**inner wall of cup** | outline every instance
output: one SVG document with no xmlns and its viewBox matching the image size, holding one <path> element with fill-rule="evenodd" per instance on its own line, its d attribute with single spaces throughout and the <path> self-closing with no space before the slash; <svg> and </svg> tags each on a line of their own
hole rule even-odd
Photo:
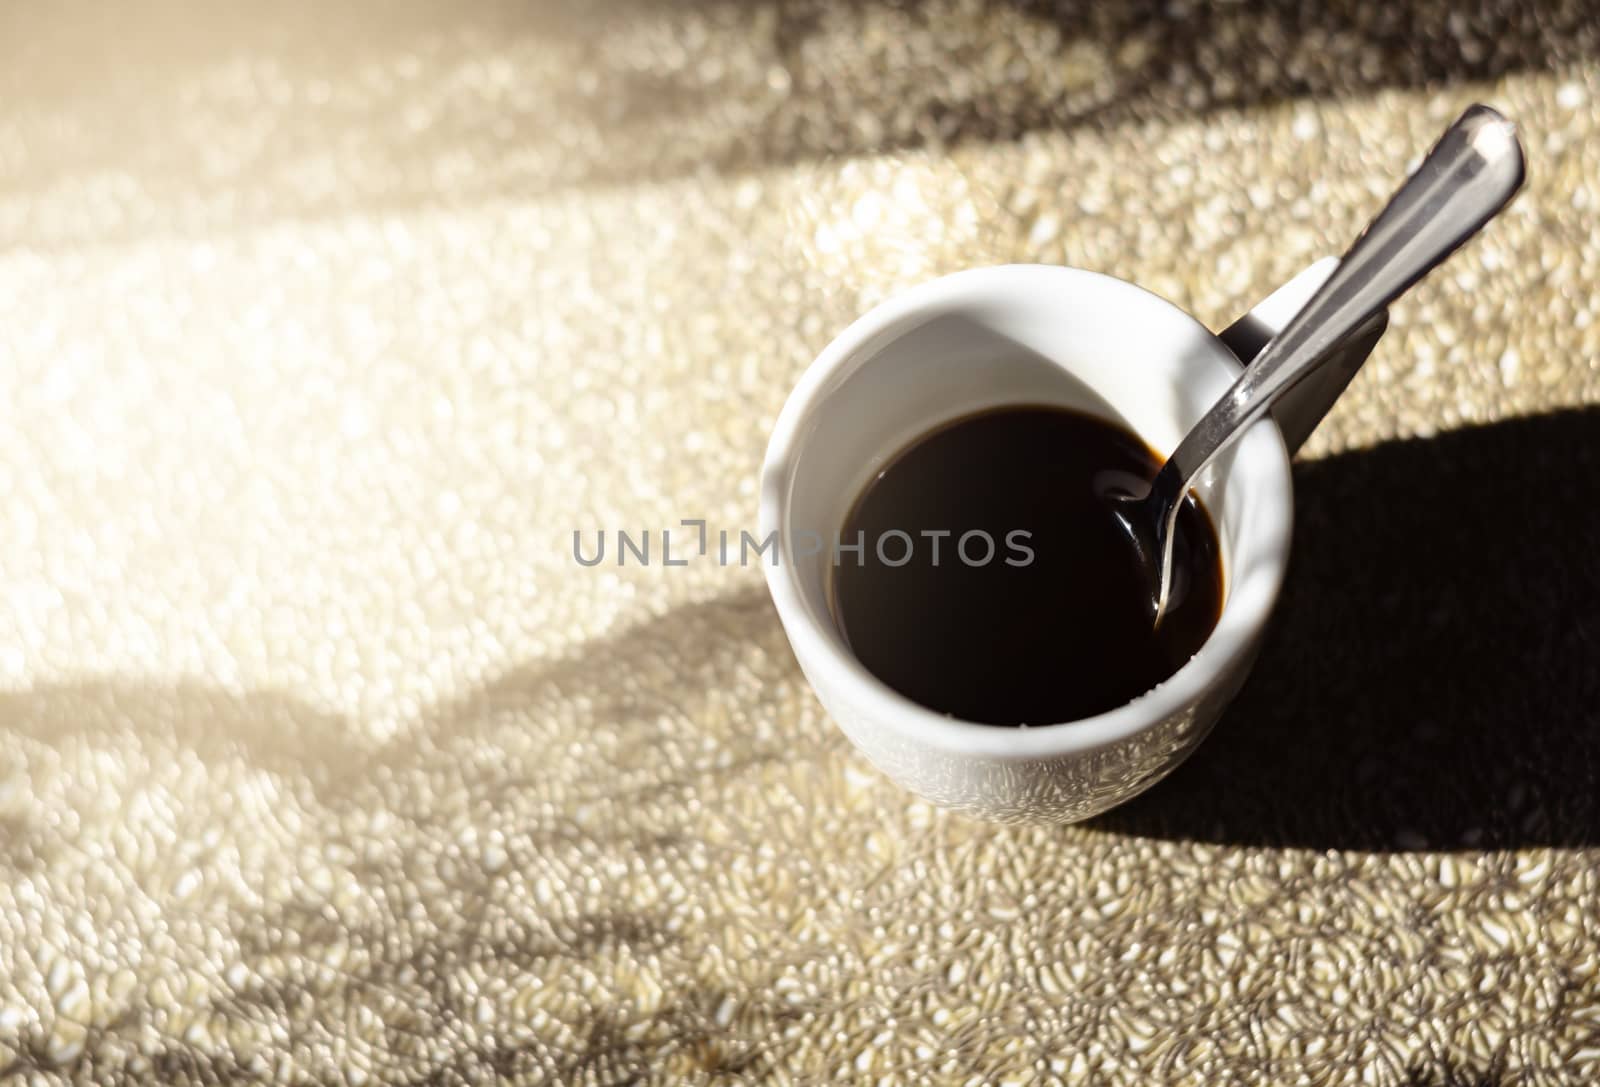
<svg viewBox="0 0 1600 1087">
<path fill-rule="evenodd" d="M 871 343 L 841 367 L 814 404 L 790 486 L 787 523 L 791 541 L 810 531 L 826 543 L 820 554 L 806 555 L 804 546 L 791 550 L 799 585 L 814 619 L 839 636 L 829 601 L 832 557 L 829 549 L 858 495 L 888 460 L 930 428 L 977 411 L 1011 404 L 1042 404 L 1074 409 L 1129 426 L 1164 456 L 1232 381 L 1225 348 L 1182 313 L 1139 291 L 1145 305 L 1133 326 L 1091 312 L 1065 313 L 1058 294 L 1033 307 L 1013 292 L 1010 298 L 979 300 L 925 314 Z M 1240 458 L 1270 453 L 1271 435 L 1251 434 L 1217 460 L 1197 490 L 1218 528 L 1225 579 L 1224 609 L 1250 558 L 1246 537 L 1251 502 L 1235 468 Z"/>
</svg>

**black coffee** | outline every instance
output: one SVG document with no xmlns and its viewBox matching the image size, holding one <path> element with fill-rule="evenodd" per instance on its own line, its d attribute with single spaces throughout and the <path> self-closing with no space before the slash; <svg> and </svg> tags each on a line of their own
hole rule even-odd
<svg viewBox="0 0 1600 1087">
<path fill-rule="evenodd" d="M 1032 406 L 1001 408 L 960 419 L 926 434 L 898 454 L 860 495 L 845 522 L 841 543 L 863 542 L 860 554 L 842 550 L 834 568 L 833 601 L 836 617 L 854 654 L 884 683 L 930 709 L 966 720 L 1001 725 L 1041 725 L 1075 720 L 1123 705 L 1170 677 L 1202 644 L 1220 616 L 1223 582 L 1216 532 L 1205 510 L 1191 498 L 1180 513 L 1169 610 L 1158 628 L 1152 625 L 1150 576 L 1110 511 L 1105 489 L 1117 473 L 1152 480 L 1161 460 L 1130 430 L 1071 410 Z"/>
</svg>

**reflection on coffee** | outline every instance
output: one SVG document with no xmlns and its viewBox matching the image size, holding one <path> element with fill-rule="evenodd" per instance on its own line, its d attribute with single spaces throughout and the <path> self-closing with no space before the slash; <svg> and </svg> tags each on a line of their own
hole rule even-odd
<svg viewBox="0 0 1600 1087">
<path fill-rule="evenodd" d="M 1115 519 L 1103 494 L 1106 477 L 1125 473 L 1150 481 L 1161 464 L 1158 456 L 1127 428 L 1087 415 L 1054 407 L 1018 406 L 969 415 L 925 434 L 895 456 L 858 497 L 841 530 L 845 541 L 864 541 L 859 552 L 843 552 L 833 569 L 834 615 L 856 657 L 885 684 L 925 707 L 964 720 L 999 725 L 1044 725 L 1071 721 L 1122 706 L 1171 676 L 1197 651 L 1216 624 L 1222 604 L 1223 578 L 1216 532 L 1205 510 L 1191 497 L 1179 515 L 1172 607 L 1158 628 L 1151 624 L 1149 577 Z"/>
</svg>

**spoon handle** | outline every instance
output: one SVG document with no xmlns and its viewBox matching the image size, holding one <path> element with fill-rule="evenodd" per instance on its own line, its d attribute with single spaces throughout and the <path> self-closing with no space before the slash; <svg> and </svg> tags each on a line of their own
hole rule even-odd
<svg viewBox="0 0 1600 1087">
<path fill-rule="evenodd" d="M 1507 204 L 1523 182 L 1525 160 L 1512 123 L 1490 107 L 1474 104 L 1448 130 L 1344 256 L 1333 274 L 1186 436 L 1163 467 L 1152 490 L 1178 500 L 1209 461 L 1267 409 L 1285 391 L 1322 365 L 1336 345 L 1457 249 Z"/>
</svg>

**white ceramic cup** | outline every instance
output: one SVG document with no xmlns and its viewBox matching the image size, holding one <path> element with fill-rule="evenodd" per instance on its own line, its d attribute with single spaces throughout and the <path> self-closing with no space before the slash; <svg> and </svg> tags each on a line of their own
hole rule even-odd
<svg viewBox="0 0 1600 1087">
<path fill-rule="evenodd" d="M 1121 422 L 1167 453 L 1240 373 L 1239 354 L 1249 358 L 1298 309 L 1337 263 L 1330 259 L 1310 268 L 1218 337 L 1176 306 L 1130 283 L 1083 270 L 1045 266 L 1004 266 L 963 272 L 916 287 L 879 305 L 840 334 L 806 371 L 780 413 L 766 456 L 760 488 L 760 535 L 776 537 L 776 556 L 766 569 L 769 587 L 797 660 L 824 707 L 861 751 L 884 773 L 932 802 L 1004 821 L 1067 822 L 1084 819 L 1131 798 L 1164 777 L 1194 749 L 1241 686 L 1256 656 L 1287 565 L 1292 521 L 1291 453 L 1333 401 L 1383 330 L 1381 319 L 1350 340 L 1341 357 L 1302 385 L 1274 418 L 1257 423 L 1210 468 L 1197 490 L 1218 526 L 1225 582 L 1224 603 L 1216 627 L 1194 657 L 1165 682 L 1125 706 L 1080 720 L 1014 729 L 962 721 L 924 708 L 880 682 L 852 654 L 828 607 L 833 547 L 852 502 L 888 460 L 929 428 L 972 412 L 1006 404 L 1060 405 Z"/>
</svg>

